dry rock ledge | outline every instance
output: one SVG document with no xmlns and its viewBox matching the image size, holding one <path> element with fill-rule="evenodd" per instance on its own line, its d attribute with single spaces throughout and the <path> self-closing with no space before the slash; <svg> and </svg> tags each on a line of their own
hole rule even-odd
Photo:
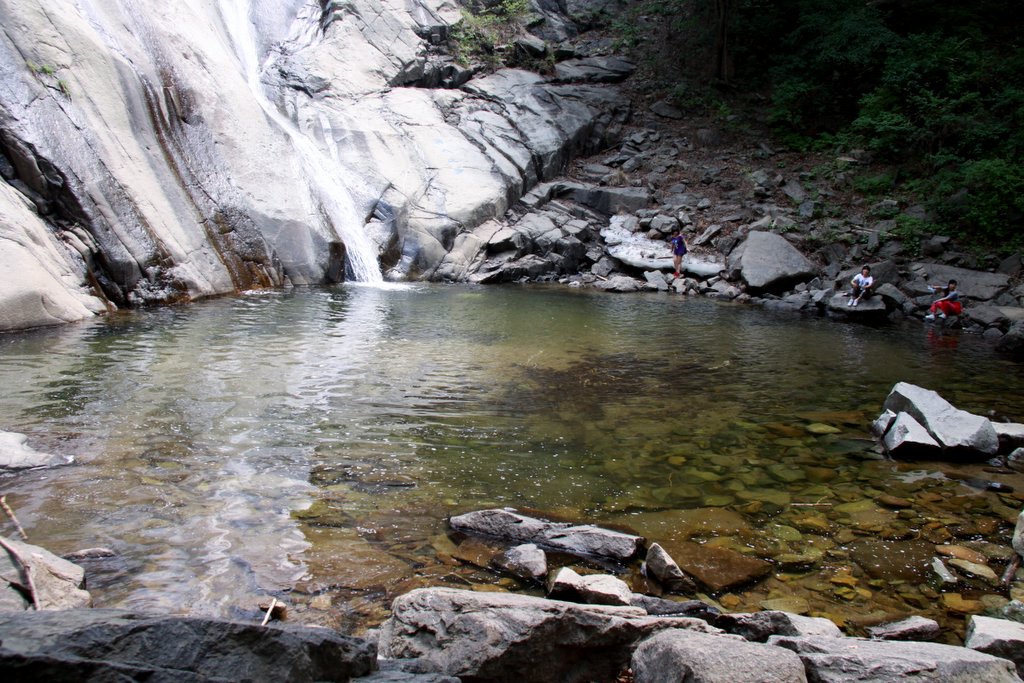
<svg viewBox="0 0 1024 683">
<path fill-rule="evenodd" d="M 651 584 L 668 592 L 704 583 L 687 573 L 656 542 L 601 527 L 545 521 L 507 509 L 475 511 L 450 518 L 453 531 L 511 545 L 496 567 L 506 571 L 526 570 L 535 579 L 547 574 L 547 597 L 449 588 L 421 588 L 396 598 L 390 616 L 371 639 L 345 636 L 329 629 L 271 622 L 268 626 L 205 618 L 140 614 L 122 610 L 88 609 L 82 574 L 68 569 L 69 562 L 51 556 L 42 549 L 22 543 L 2 571 L 8 598 L 25 595 L 24 573 L 61 575 L 64 582 L 46 581 L 43 611 L 29 611 L 29 601 L 5 600 L 0 619 L 0 669 L 20 680 L 82 681 L 147 680 L 178 682 L 259 680 L 302 681 L 415 681 L 425 683 L 577 683 L 632 680 L 636 683 L 766 681 L 939 681 L 1018 682 L 1024 669 L 1024 622 L 972 615 L 964 647 L 928 642 L 939 633 L 936 622 L 916 616 L 870 630 L 870 638 L 847 637 L 830 620 L 778 611 L 727 614 L 698 600 L 680 601 L 631 592 L 625 583 L 610 573 L 580 574 L 567 567 L 546 570 L 547 551 L 578 556 L 613 567 L 645 555 L 644 570 Z M 1016 552 L 1024 551 L 1024 511 L 1013 538 Z M 56 596 L 62 590 L 80 602 L 71 605 Z M 508 558 L 527 558 L 521 566 Z"/>
</svg>

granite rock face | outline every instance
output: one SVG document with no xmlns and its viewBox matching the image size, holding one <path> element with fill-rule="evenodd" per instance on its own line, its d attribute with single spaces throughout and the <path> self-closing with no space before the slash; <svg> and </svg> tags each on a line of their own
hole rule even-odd
<svg viewBox="0 0 1024 683">
<path fill-rule="evenodd" d="M 633 70 L 624 60 L 592 59 L 554 81 L 511 68 L 478 79 L 431 55 L 429 47 L 462 18 L 457 5 L 439 0 L 392 3 L 370 0 L 335 3 L 218 1 L 209 3 L 119 2 L 99 3 L 29 0 L 0 6 L 0 173 L 0 261 L 0 330 L 76 321 L 113 308 L 182 301 L 244 289 L 381 278 L 382 268 L 393 279 L 429 277 L 455 246 L 455 237 L 499 215 L 532 186 L 559 173 L 572 156 L 597 149 L 623 119 L 629 104 L 606 82 L 620 80 Z M 469 268 L 480 250 L 456 252 L 454 267 Z"/>
</svg>

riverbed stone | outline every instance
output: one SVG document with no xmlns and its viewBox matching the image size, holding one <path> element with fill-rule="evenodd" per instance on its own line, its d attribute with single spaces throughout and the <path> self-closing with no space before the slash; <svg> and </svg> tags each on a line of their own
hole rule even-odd
<svg viewBox="0 0 1024 683">
<path fill-rule="evenodd" d="M 810 680 L 826 683 L 847 683 L 851 681 L 873 681 L 882 682 L 906 680 L 940 683 L 952 681 L 965 681 L 993 683 L 1016 683 L 1020 680 L 1016 675 L 1013 664 L 1007 660 L 955 646 L 924 642 L 906 642 L 849 638 L 773 636 L 766 641 L 772 645 L 792 650 L 800 657 Z"/>
<path fill-rule="evenodd" d="M 690 631 L 673 630 L 661 632 L 643 641 L 632 655 L 631 663 L 635 683 L 667 683 L 671 681 L 686 681 L 694 683 L 717 683 L 723 681 L 743 681 L 749 683 L 801 683 L 807 680 L 803 665 L 798 656 L 787 650 L 747 641 L 742 638 L 726 635 L 711 635 Z"/>
<path fill-rule="evenodd" d="M 1024 677 L 1024 624 L 1008 620 L 976 615 L 971 617 L 968 623 L 965 639 L 965 647 L 1009 660 L 1013 662 L 1019 675 Z"/>
<path fill-rule="evenodd" d="M 890 581 L 920 581 L 927 577 L 934 554 L 934 544 L 919 540 L 902 541 L 867 538 L 850 544 L 849 548 L 850 556 L 870 577 Z"/>
<path fill-rule="evenodd" d="M 714 592 L 744 585 L 757 581 L 771 572 L 772 566 L 769 562 L 756 558 L 748 557 L 732 550 L 689 542 L 674 545 L 673 557 L 680 568 L 687 574 L 694 577 Z"/>
<path fill-rule="evenodd" d="M 638 607 L 586 605 L 508 593 L 485 593 L 447 588 L 418 589 L 396 598 L 392 606 L 392 616 L 381 625 L 379 646 L 381 655 L 390 658 L 420 659 L 430 670 L 466 679 L 496 683 L 547 683 L 554 681 L 612 680 L 628 666 L 632 649 L 643 639 L 664 629 L 685 629 L 708 633 L 721 632 L 701 620 L 682 617 L 651 617 Z"/>
<path fill-rule="evenodd" d="M 958 558 L 949 560 L 949 564 L 970 576 L 979 578 L 987 582 L 991 585 L 999 585 L 999 578 L 993 570 L 985 564 L 981 564 Z"/>
<path fill-rule="evenodd" d="M 630 526 L 646 537 L 657 540 L 674 558 L 676 551 L 672 543 L 687 540 L 696 536 L 718 537 L 745 533 L 751 529 L 749 522 L 741 515 L 735 511 L 724 507 L 703 507 L 694 509 L 653 512 L 643 512 L 630 516 Z"/>
</svg>

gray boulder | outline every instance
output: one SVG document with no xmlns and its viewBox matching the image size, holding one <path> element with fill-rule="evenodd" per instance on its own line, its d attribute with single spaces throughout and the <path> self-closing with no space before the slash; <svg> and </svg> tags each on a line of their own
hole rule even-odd
<svg viewBox="0 0 1024 683">
<path fill-rule="evenodd" d="M 993 427 L 996 431 L 1000 446 L 1000 452 L 1006 452 L 1011 451 L 1016 448 L 1024 446 L 1024 424 L 1020 423 L 1009 423 L 993 422 Z"/>
<path fill-rule="evenodd" d="M 417 589 L 394 600 L 391 617 L 381 626 L 379 646 L 382 657 L 420 660 L 429 670 L 459 677 L 463 680 L 496 683 L 579 683 L 597 680 L 612 680 L 628 666 L 632 649 L 643 639 L 664 629 L 688 629 L 707 633 L 718 632 L 703 621 L 681 617 L 648 617 L 641 608 L 583 605 L 516 594 L 478 592 L 444 588 Z"/>
<path fill-rule="evenodd" d="M 11 680 L 88 681 L 155 681 L 199 683 L 206 681 L 345 681 L 371 672 L 376 666 L 374 646 L 360 639 L 343 636 L 330 629 L 295 626 L 248 624 L 204 618 L 157 615 L 153 616 L 112 609 L 93 609 L 0 614 L 0 667 Z"/>
<path fill-rule="evenodd" d="M 952 681 L 979 683 L 1019 683 L 1020 679 L 1010 661 L 965 648 L 934 643 L 889 641 L 847 638 L 772 636 L 767 643 L 794 651 L 803 662 L 809 680 L 824 683 L 846 683 L 853 681 L 884 683 L 906 680 L 934 683 L 948 683 Z"/>
<path fill-rule="evenodd" d="M 668 591 L 694 593 L 696 592 L 696 585 L 692 579 L 683 572 L 669 554 L 659 543 L 653 543 L 648 549 L 644 564 L 644 569 L 648 576 L 652 577 Z"/>
<path fill-rule="evenodd" d="M 479 534 L 519 543 L 534 543 L 540 546 L 577 555 L 606 558 L 624 562 L 634 557 L 642 550 L 644 541 L 642 537 L 604 529 L 597 526 L 550 522 L 522 515 L 511 509 L 488 509 L 451 517 L 448 522 L 453 529 L 466 533 Z"/>
<path fill-rule="evenodd" d="M 837 293 L 830 298 L 827 305 L 828 310 L 833 313 L 853 318 L 859 318 L 885 316 L 888 310 L 883 298 L 876 295 L 861 299 L 856 306 L 849 306 L 850 296 L 846 293 Z"/>
<path fill-rule="evenodd" d="M 648 638 L 639 645 L 633 655 L 631 666 L 635 683 L 723 683 L 729 681 L 741 681 L 745 683 L 802 683 L 807 681 L 803 664 L 797 655 L 786 649 L 750 642 L 738 637 L 668 629 Z"/>
<path fill-rule="evenodd" d="M 629 606 L 632 602 L 632 593 L 628 585 L 622 580 L 608 574 L 595 574 L 581 575 L 568 567 L 563 567 L 549 580 L 548 597 L 589 604 Z"/>
<path fill-rule="evenodd" d="M 555 82 L 615 83 L 621 82 L 635 71 L 636 65 L 624 59 L 612 56 L 606 57 L 597 56 L 578 59 L 566 60 L 555 65 Z"/>
<path fill-rule="evenodd" d="M 788 636 L 800 636 L 843 637 L 842 631 L 831 621 L 820 617 L 811 617 L 775 610 L 767 610 L 762 612 L 726 614 L 721 615 L 714 620 L 713 624 L 731 634 L 738 635 L 750 641 L 765 642 L 773 635 Z"/>
<path fill-rule="evenodd" d="M 973 615 L 969 621 L 965 638 L 965 647 L 1012 661 L 1016 667 L 1018 675 L 1024 676 L 1024 624 L 1004 619 Z"/>
<path fill-rule="evenodd" d="M 20 558 L 20 563 L 5 550 L 0 551 L 0 611 L 6 612 L 33 609 L 33 604 L 27 597 L 31 592 L 22 562 L 28 565 L 35 591 L 35 597 L 41 610 L 66 610 L 92 606 L 91 594 L 85 590 L 85 573 L 81 567 L 50 552 L 44 548 L 4 537 L 5 543 L 13 548 Z"/>
<path fill-rule="evenodd" d="M 1018 321 L 1012 324 L 1007 332 L 998 342 L 996 347 L 999 351 L 1010 354 L 1020 355 L 1024 355 L 1024 322 Z"/>
<path fill-rule="evenodd" d="M 991 273 L 932 263 L 914 263 L 911 268 L 932 285 L 945 285 L 949 280 L 954 279 L 958 281 L 958 289 L 961 293 L 961 297 L 978 301 L 986 301 L 994 299 L 1009 287 L 1009 277 L 1003 273 Z"/>
<path fill-rule="evenodd" d="M 740 245 L 729 254 L 728 267 L 730 273 L 742 279 L 753 293 L 777 291 L 814 277 L 815 269 L 812 263 L 781 235 L 753 230 Z"/>
<path fill-rule="evenodd" d="M 937 393 L 905 382 L 900 382 L 894 386 L 884 404 L 884 408 L 898 413 L 906 412 L 925 428 L 943 449 L 986 455 L 993 455 L 998 451 L 999 445 L 998 437 L 992 423 L 986 418 L 956 408 Z"/>
<path fill-rule="evenodd" d="M 894 456 L 910 455 L 911 456 L 937 452 L 941 450 L 940 444 L 934 440 L 927 430 L 908 413 L 900 412 L 892 421 L 888 429 L 882 437 L 882 443 L 887 453 Z"/>
<path fill-rule="evenodd" d="M 546 577 L 548 570 L 546 556 L 543 550 L 534 544 L 530 543 L 516 546 L 508 550 L 496 560 L 496 564 L 513 575 L 522 578 L 535 581 L 541 581 Z"/>
<path fill-rule="evenodd" d="M 1023 511 L 1018 515 L 1012 539 L 1012 546 L 1019 556 L 1024 557 L 1024 509 Z"/>
<path fill-rule="evenodd" d="M 889 640 L 914 641 L 925 641 L 932 640 L 938 637 L 941 631 L 939 624 L 935 621 L 918 615 L 914 615 L 905 619 L 868 628 L 866 631 L 870 638 Z"/>
</svg>

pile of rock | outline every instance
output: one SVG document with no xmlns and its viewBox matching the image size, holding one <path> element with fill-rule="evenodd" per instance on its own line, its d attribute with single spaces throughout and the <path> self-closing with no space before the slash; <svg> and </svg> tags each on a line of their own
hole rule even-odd
<svg viewBox="0 0 1024 683">
<path fill-rule="evenodd" d="M 872 431 L 880 440 L 886 452 L 894 457 L 952 457 L 960 459 L 987 459 L 999 453 L 1008 454 L 1024 446 L 1024 424 L 991 422 L 988 418 L 958 409 L 935 392 L 901 381 L 893 387 L 884 404 L 884 412 L 873 422 Z"/>
</svg>

